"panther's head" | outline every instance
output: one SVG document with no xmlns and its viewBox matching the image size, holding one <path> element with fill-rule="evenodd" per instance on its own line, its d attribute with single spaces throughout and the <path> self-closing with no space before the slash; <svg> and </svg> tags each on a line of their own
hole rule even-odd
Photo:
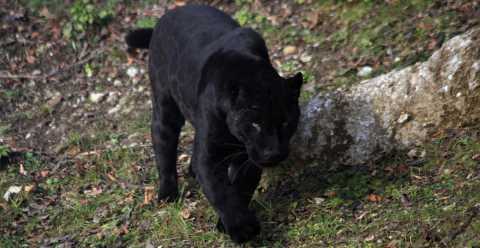
<svg viewBox="0 0 480 248">
<path fill-rule="evenodd" d="M 230 73 L 235 77 L 230 77 L 227 90 L 229 98 L 226 116 L 228 128 L 235 138 L 244 144 L 250 160 L 262 167 L 272 166 L 277 164 L 289 155 L 289 142 L 296 129 L 300 113 L 298 100 L 303 79 L 302 74 L 298 73 L 290 78 L 281 78 L 268 61 L 251 59 L 251 61 L 237 64 L 236 73 Z"/>
</svg>

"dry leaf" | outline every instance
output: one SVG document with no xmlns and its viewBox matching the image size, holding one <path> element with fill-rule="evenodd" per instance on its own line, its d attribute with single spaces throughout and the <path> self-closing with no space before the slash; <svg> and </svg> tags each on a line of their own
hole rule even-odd
<svg viewBox="0 0 480 248">
<path fill-rule="evenodd" d="M 357 220 L 361 220 L 369 213 L 366 211 L 364 212 L 363 212 L 359 215 L 356 217 L 354 218 Z"/>
<path fill-rule="evenodd" d="M 324 196 L 331 197 L 335 197 L 336 196 L 336 192 L 334 191 L 328 191 L 324 193 Z"/>
<path fill-rule="evenodd" d="M 475 161 L 480 161 L 480 153 L 473 155 L 471 159 Z"/>
<path fill-rule="evenodd" d="M 182 6 L 186 5 L 186 1 L 184 0 L 175 0 L 175 6 Z"/>
<path fill-rule="evenodd" d="M 306 15 L 307 19 L 306 20 L 305 27 L 311 29 L 315 28 L 318 24 L 320 19 L 320 13 L 317 11 L 312 11 Z"/>
<path fill-rule="evenodd" d="M 290 46 L 286 46 L 283 50 L 283 55 L 285 56 L 293 54 L 297 52 L 297 48 L 294 46 L 288 45 Z"/>
<path fill-rule="evenodd" d="M 35 63 L 35 59 L 36 61 L 35 57 L 31 56 L 32 55 L 27 55 L 26 57 L 27 63 L 31 64 Z"/>
<path fill-rule="evenodd" d="M 370 235 L 364 239 L 366 240 L 364 241 L 370 242 L 368 241 L 373 241 L 375 238 L 376 237 L 372 234 Z"/>
<path fill-rule="evenodd" d="M 20 164 L 19 172 L 20 174 L 25 176 L 26 174 L 27 176 L 27 172 L 25 171 L 23 163 Z"/>
<path fill-rule="evenodd" d="M 79 154 L 81 150 L 80 149 L 78 146 L 71 146 L 67 149 L 66 153 L 70 156 L 74 157 Z"/>
<path fill-rule="evenodd" d="M 375 194 L 369 194 L 367 197 L 368 201 L 373 202 L 380 202 L 382 199 L 383 198 L 379 195 Z"/>
<path fill-rule="evenodd" d="M 30 192 L 34 189 L 34 185 L 25 185 L 27 186 L 23 186 L 25 187 L 23 188 L 25 192 L 29 193 Z"/>
<path fill-rule="evenodd" d="M 40 11 L 40 13 L 39 11 L 40 16 L 47 17 L 45 18 L 51 19 L 53 17 L 51 13 L 49 11 L 47 7 L 43 7 Z"/>
<path fill-rule="evenodd" d="M 186 208 L 182 210 L 180 214 L 181 214 L 182 218 L 187 219 L 189 219 L 191 215 L 190 210 L 187 208 Z"/>
<path fill-rule="evenodd" d="M 94 187 L 90 190 L 86 190 L 83 192 L 87 195 L 92 196 L 96 196 L 102 193 L 103 192 L 102 187 L 101 189 L 98 185 L 98 187 Z"/>
<path fill-rule="evenodd" d="M 49 175 L 49 171 L 45 170 L 41 170 L 43 171 L 40 171 L 40 176 L 43 178 L 47 177 Z"/>
<path fill-rule="evenodd" d="M 386 248 L 396 248 L 397 246 L 398 241 L 394 240 L 392 240 L 392 241 L 388 243 L 385 247 Z"/>
<path fill-rule="evenodd" d="M 144 200 L 143 204 L 145 204 L 146 205 L 151 203 L 154 198 L 154 187 L 152 186 L 145 186 L 144 191 Z"/>
<path fill-rule="evenodd" d="M 117 181 L 117 180 L 111 173 L 107 173 L 107 177 L 112 181 Z"/>
</svg>

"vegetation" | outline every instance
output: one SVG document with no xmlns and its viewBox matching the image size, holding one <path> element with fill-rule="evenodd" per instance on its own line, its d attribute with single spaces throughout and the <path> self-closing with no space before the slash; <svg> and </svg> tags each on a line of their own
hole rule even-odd
<svg viewBox="0 0 480 248">
<path fill-rule="evenodd" d="M 114 1 L 76 0 L 70 2 L 29 0 L 2 6 L 0 14 L 5 22 L 0 29 L 5 35 L 0 40 L 0 71 L 10 72 L 0 83 L 0 162 L 9 161 L 0 166 L 0 247 L 50 246 L 107 247 L 234 247 L 229 238 L 215 230 L 216 216 L 195 181 L 187 176 L 193 132 L 191 125 L 183 129 L 180 140 L 179 171 L 182 196 L 176 203 L 155 203 L 156 172 L 154 166 L 149 135 L 150 109 L 144 54 L 126 55 L 122 35 L 132 27 L 152 27 L 164 10 L 183 1 L 167 1 L 166 6 L 152 0 L 142 4 L 119 0 Z M 429 143 L 415 148 L 417 152 L 401 151 L 375 164 L 352 167 L 336 167 L 319 163 L 305 164 L 289 161 L 279 168 L 267 172 L 252 203 L 262 221 L 262 235 L 244 247 L 478 247 L 480 228 L 480 135 L 478 126 L 437 132 Z M 245 26 L 255 27 L 266 38 L 273 64 L 286 76 L 302 69 L 307 82 L 302 93 L 303 102 L 319 91 L 352 85 L 363 79 L 423 60 L 452 36 L 478 24 L 478 1 L 460 1 L 412 0 L 407 1 L 341 0 L 316 1 L 308 0 L 283 1 L 280 6 L 268 1 L 238 0 L 215 2 Z M 365 66 L 372 67 L 372 74 L 362 76 L 357 73 Z M 90 99 L 91 93 L 104 94 L 101 100 Z M 14 191 L 15 187 L 22 189 L 4 198 L 6 192 Z"/>
</svg>

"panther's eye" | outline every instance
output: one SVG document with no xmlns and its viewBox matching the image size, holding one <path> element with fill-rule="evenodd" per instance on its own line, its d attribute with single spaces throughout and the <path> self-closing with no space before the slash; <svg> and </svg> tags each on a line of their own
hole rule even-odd
<svg viewBox="0 0 480 248">
<path fill-rule="evenodd" d="M 261 132 L 261 128 L 259 124 L 257 123 L 252 123 L 252 127 L 258 132 Z"/>
</svg>

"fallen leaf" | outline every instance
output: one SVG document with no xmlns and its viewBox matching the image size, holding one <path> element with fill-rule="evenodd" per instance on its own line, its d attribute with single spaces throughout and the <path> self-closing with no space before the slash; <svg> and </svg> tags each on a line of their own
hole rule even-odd
<svg viewBox="0 0 480 248">
<path fill-rule="evenodd" d="M 368 241 L 373 241 L 375 238 L 376 237 L 372 234 L 368 236 L 365 238 L 365 241 L 370 242 Z"/>
<path fill-rule="evenodd" d="M 26 174 L 27 176 L 27 172 L 25 171 L 23 163 L 21 163 L 19 167 L 20 167 L 19 170 L 19 172 L 20 174 L 25 176 Z"/>
<path fill-rule="evenodd" d="M 315 28 L 318 24 L 320 19 L 320 12 L 316 11 L 311 11 L 313 12 L 307 13 L 306 17 L 307 19 L 305 23 L 304 24 L 305 27 L 311 29 Z"/>
<path fill-rule="evenodd" d="M 320 197 L 317 197 L 313 198 L 313 199 L 315 203 L 315 204 L 319 205 L 325 201 L 325 198 Z"/>
<path fill-rule="evenodd" d="M 431 39 L 431 40 L 428 45 L 427 48 L 430 50 L 432 50 L 436 48 L 437 44 L 438 43 L 436 39 Z"/>
<path fill-rule="evenodd" d="M 408 208 L 412 206 L 412 204 L 409 198 L 406 194 L 402 194 L 400 199 L 404 207 Z"/>
<path fill-rule="evenodd" d="M 35 63 L 36 60 L 34 56 L 30 55 L 27 55 L 26 58 L 27 63 L 31 64 Z"/>
<path fill-rule="evenodd" d="M 91 190 L 86 190 L 83 192 L 87 195 L 92 196 L 96 196 L 102 193 L 103 192 L 102 188 L 98 186 L 98 188 L 96 185 L 94 188 L 93 186 Z"/>
<path fill-rule="evenodd" d="M 359 215 L 356 217 L 354 218 L 357 220 L 361 220 L 369 213 L 366 211 L 364 212 L 363 212 Z"/>
<path fill-rule="evenodd" d="M 191 215 L 190 210 L 187 208 L 184 209 L 180 212 L 182 213 L 180 213 L 183 219 L 189 219 Z"/>
<path fill-rule="evenodd" d="M 51 13 L 49 11 L 47 7 L 44 7 L 40 10 L 39 14 L 44 17 L 50 19 L 53 17 Z"/>
<path fill-rule="evenodd" d="M 396 248 L 397 246 L 398 241 L 394 240 L 392 240 L 392 241 L 388 243 L 385 247 L 386 248 Z"/>
<path fill-rule="evenodd" d="M 129 232 L 128 228 L 128 224 L 128 223 L 121 226 L 119 234 L 121 235 L 126 234 L 130 233 Z"/>
<path fill-rule="evenodd" d="M 27 185 L 25 186 L 24 187 L 24 191 L 28 193 L 32 191 L 34 187 L 34 185 Z"/>
<path fill-rule="evenodd" d="M 41 170 L 43 171 L 40 171 L 40 174 L 42 178 L 44 178 L 48 176 L 49 175 L 49 171 L 45 170 Z"/>
<path fill-rule="evenodd" d="M 107 177 L 112 181 L 117 181 L 117 179 L 115 178 L 116 177 L 111 174 L 111 173 L 107 173 Z"/>
<path fill-rule="evenodd" d="M 324 193 L 324 196 L 330 197 L 334 197 L 338 194 L 334 191 L 328 191 Z"/>
<path fill-rule="evenodd" d="M 375 194 L 369 194 L 367 197 L 368 201 L 373 202 L 380 202 L 382 199 L 383 198 L 379 195 Z"/>
<path fill-rule="evenodd" d="M 473 155 L 471 159 L 475 161 L 480 161 L 480 153 Z"/>
<path fill-rule="evenodd" d="M 3 198 L 7 201 L 9 201 L 12 195 L 17 194 L 22 191 L 22 186 L 10 186 L 3 196 Z"/>
<path fill-rule="evenodd" d="M 143 204 L 145 204 L 146 205 L 151 203 L 154 198 L 154 187 L 152 186 L 145 186 L 144 191 L 144 200 Z"/>
<path fill-rule="evenodd" d="M 290 46 L 286 46 L 282 51 L 283 51 L 283 55 L 285 56 L 293 54 L 297 52 L 297 48 L 294 46 L 288 45 Z"/>
<path fill-rule="evenodd" d="M 186 5 L 186 1 L 184 0 L 175 0 L 175 5 L 178 6 L 182 6 Z"/>
</svg>

